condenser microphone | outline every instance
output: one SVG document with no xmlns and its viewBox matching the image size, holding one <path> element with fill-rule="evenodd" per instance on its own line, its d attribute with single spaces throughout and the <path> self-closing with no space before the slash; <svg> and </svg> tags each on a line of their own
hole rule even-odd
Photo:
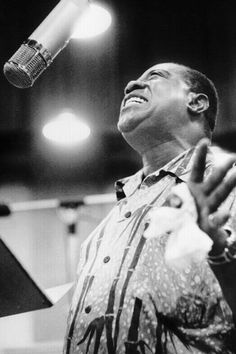
<svg viewBox="0 0 236 354">
<path fill-rule="evenodd" d="M 50 64 L 57 55 L 68 43 L 73 32 L 75 25 L 80 17 L 88 7 L 88 0 L 61 0 L 45 19 L 21 46 L 9 60 L 4 64 L 4 73 L 8 81 L 15 86 L 19 88 L 27 88 L 32 86 L 35 81 Z"/>
</svg>

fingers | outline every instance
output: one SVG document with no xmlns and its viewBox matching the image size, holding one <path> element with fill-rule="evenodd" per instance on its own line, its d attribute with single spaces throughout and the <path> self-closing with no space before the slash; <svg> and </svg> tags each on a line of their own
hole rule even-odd
<svg viewBox="0 0 236 354">
<path fill-rule="evenodd" d="M 196 153 L 190 176 L 190 181 L 195 183 L 199 183 L 203 181 L 204 174 L 206 161 L 207 150 L 209 142 L 209 140 L 207 139 L 202 139 L 198 145 L 196 149 Z"/>
<path fill-rule="evenodd" d="M 213 214 L 210 214 L 208 218 L 209 223 L 211 228 L 218 228 L 224 226 L 225 224 L 228 220 L 230 216 L 230 215 L 229 211 L 225 210 L 219 210 Z"/>
<path fill-rule="evenodd" d="M 209 178 L 205 181 L 204 186 L 204 192 L 208 195 L 220 184 L 232 166 L 235 161 L 235 157 L 231 157 L 233 158 L 229 158 L 227 162 L 225 164 L 218 168 L 213 170 L 212 173 Z"/>
<path fill-rule="evenodd" d="M 209 208 L 209 212 L 211 213 L 217 210 L 217 209 L 221 204 L 227 197 L 236 185 L 236 171 L 235 171 L 227 178 L 212 192 L 211 196 L 209 196 L 209 205 L 208 203 Z"/>
</svg>

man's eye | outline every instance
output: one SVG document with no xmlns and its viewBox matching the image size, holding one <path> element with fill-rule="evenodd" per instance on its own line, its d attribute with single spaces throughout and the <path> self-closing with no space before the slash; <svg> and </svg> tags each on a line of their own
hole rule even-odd
<svg viewBox="0 0 236 354">
<path fill-rule="evenodd" d="M 151 78 L 155 77 L 153 78 L 158 77 L 164 77 L 164 75 L 160 72 L 152 72 L 151 71 L 150 76 Z"/>
</svg>

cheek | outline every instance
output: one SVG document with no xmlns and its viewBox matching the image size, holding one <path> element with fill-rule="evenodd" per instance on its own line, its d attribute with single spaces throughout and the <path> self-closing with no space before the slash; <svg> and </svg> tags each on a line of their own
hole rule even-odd
<svg viewBox="0 0 236 354">
<path fill-rule="evenodd" d="M 150 125 L 154 127 L 158 127 L 160 130 L 163 126 L 166 130 L 181 126 L 186 125 L 187 109 L 183 103 L 178 100 L 174 99 L 173 100 L 169 101 L 171 100 L 162 101 L 161 104 L 155 105 L 153 105 L 150 116 Z"/>
<path fill-rule="evenodd" d="M 162 100 L 156 106 L 157 111 L 161 112 L 167 116 L 171 115 L 172 116 L 176 116 L 174 115 L 180 116 L 184 115 L 187 111 L 187 107 L 184 99 L 182 98 L 184 97 L 176 97 L 176 95 L 171 95 L 171 92 L 170 95 Z"/>
</svg>

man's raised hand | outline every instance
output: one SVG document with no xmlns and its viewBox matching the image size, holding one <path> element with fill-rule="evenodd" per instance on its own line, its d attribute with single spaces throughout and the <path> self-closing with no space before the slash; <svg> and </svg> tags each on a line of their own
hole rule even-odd
<svg viewBox="0 0 236 354">
<path fill-rule="evenodd" d="M 192 169 L 188 183 L 189 188 L 195 200 L 198 216 L 198 226 L 211 237 L 214 243 L 213 251 L 216 253 L 220 252 L 224 247 L 227 235 L 222 227 L 228 219 L 230 215 L 229 211 L 219 210 L 218 209 L 228 196 L 236 185 L 236 169 L 229 174 L 228 173 L 236 159 L 236 156 L 230 157 L 225 163 L 218 167 L 213 168 L 211 175 L 204 182 L 204 176 L 206 161 L 206 157 L 209 143 L 208 139 L 202 139 L 196 149 L 196 153 L 193 164 Z"/>
</svg>

